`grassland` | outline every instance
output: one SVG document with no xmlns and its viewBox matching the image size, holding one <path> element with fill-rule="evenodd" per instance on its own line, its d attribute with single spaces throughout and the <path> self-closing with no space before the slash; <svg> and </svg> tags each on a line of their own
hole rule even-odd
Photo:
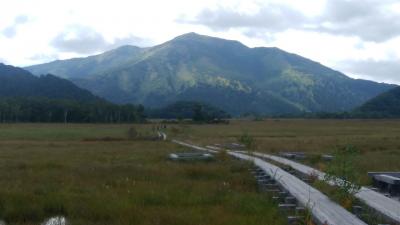
<svg viewBox="0 0 400 225">
<path fill-rule="evenodd" d="M 182 163 L 172 162 L 166 159 L 168 153 L 186 150 L 180 147 L 167 142 L 155 141 L 126 141 L 129 125 L 68 125 L 46 124 L 10 124 L 0 126 L 0 218 L 10 224 L 39 224 L 50 216 L 62 215 L 68 219 L 71 225 L 111 224 L 176 225 L 194 225 L 209 224 L 218 225 L 265 224 L 278 225 L 283 224 L 283 217 L 278 214 L 275 204 L 264 194 L 257 192 L 255 181 L 249 176 L 248 165 L 220 155 L 215 161 L 208 162 Z M 150 133 L 153 125 L 137 125 L 136 128 L 143 133 Z"/>
<path fill-rule="evenodd" d="M 168 153 L 186 150 L 168 142 L 136 140 L 128 140 L 128 131 L 131 125 L 1 124 L 0 129 L 0 218 L 10 224 L 39 224 L 48 217 L 59 215 L 66 216 L 72 225 L 111 224 L 175 225 L 228 224 L 284 224 L 284 218 L 277 213 L 276 205 L 264 194 L 257 192 L 257 187 L 247 170 L 250 165 L 221 156 L 211 162 L 182 163 L 172 162 L 166 159 Z M 212 125 L 168 124 L 166 131 L 171 137 L 203 144 L 223 143 L 232 142 L 245 133 L 255 138 L 257 151 L 275 153 L 281 151 L 303 151 L 313 155 L 324 153 L 332 153 L 337 148 L 351 144 L 360 150 L 356 167 L 362 175 L 363 182 L 367 184 L 366 171 L 400 170 L 400 120 L 287 120 L 241 121 L 237 120 L 227 125 Z M 153 133 L 154 124 L 134 125 L 138 131 L 145 135 Z M 324 169 L 325 164 L 315 157 L 305 162 Z"/>
<path fill-rule="evenodd" d="M 171 134 L 179 138 L 190 140 L 196 143 L 209 144 L 218 143 L 237 142 L 237 138 L 246 133 L 255 138 L 256 142 L 256 150 L 261 152 L 276 153 L 282 151 L 302 151 L 317 156 L 323 153 L 334 153 L 336 149 L 351 145 L 358 149 L 360 153 L 357 157 L 356 161 L 357 163 L 356 167 L 361 175 L 361 182 L 368 185 L 369 181 L 366 173 L 369 171 L 400 171 L 400 120 L 283 120 L 275 119 L 277 120 L 253 121 L 233 121 L 228 125 L 176 125 L 169 128 Z M 313 157 L 305 162 L 323 170 L 327 165 L 316 157 Z"/>
</svg>

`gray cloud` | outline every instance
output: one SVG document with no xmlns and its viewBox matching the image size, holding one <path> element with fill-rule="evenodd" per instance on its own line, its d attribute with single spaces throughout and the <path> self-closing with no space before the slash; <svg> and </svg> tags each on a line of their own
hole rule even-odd
<svg viewBox="0 0 400 225">
<path fill-rule="evenodd" d="M 388 8 L 397 1 L 393 0 L 327 0 L 325 8 L 320 16 L 309 17 L 287 5 L 279 4 L 260 5 L 260 10 L 255 14 L 247 14 L 239 13 L 231 9 L 219 8 L 215 10 L 205 9 L 201 12 L 193 19 L 188 19 L 184 17 L 177 18 L 177 22 L 204 25 L 216 30 L 224 30 L 232 28 L 247 28 L 246 34 L 250 35 L 268 32 L 280 32 L 290 29 L 294 29 L 319 32 L 349 36 L 356 36 L 367 41 L 382 42 L 400 35 L 400 14 L 392 11 Z"/>
<path fill-rule="evenodd" d="M 305 16 L 291 8 L 284 5 L 273 4 L 266 7 L 262 7 L 258 13 L 250 15 L 248 14 L 242 14 L 228 9 L 220 8 L 216 10 L 205 9 L 199 14 L 198 14 L 194 20 L 188 20 L 183 17 L 178 19 L 179 22 L 205 25 L 217 30 L 223 30 L 231 28 L 245 27 L 260 28 L 266 29 L 272 31 L 280 31 L 288 28 L 289 27 L 296 27 L 301 25 L 305 20 Z"/>
<path fill-rule="evenodd" d="M 365 0 L 361 1 L 357 0 L 328 0 L 324 13 L 320 18 L 316 18 L 319 25 L 317 29 L 318 31 L 351 36 L 357 36 L 364 40 L 369 41 L 380 42 L 388 40 L 399 35 L 400 35 L 400 14 L 391 11 L 390 6 L 397 1 L 391 0 Z"/>
<path fill-rule="evenodd" d="M 9 26 L 4 29 L 3 29 L 1 33 L 6 37 L 8 38 L 12 38 L 16 36 L 18 26 L 19 26 L 28 22 L 29 20 L 28 16 L 24 15 L 18 15 L 14 20 L 13 24 Z"/>
<path fill-rule="evenodd" d="M 346 61 L 339 64 L 338 67 L 343 71 L 361 76 L 366 79 L 372 79 L 382 81 L 390 82 L 394 82 L 400 85 L 400 60 L 396 59 L 383 61 L 378 61 L 370 59 L 371 60 L 357 61 Z"/>
<path fill-rule="evenodd" d="M 62 33 L 58 34 L 51 42 L 52 46 L 63 52 L 72 52 L 84 54 L 89 54 L 102 51 L 106 51 L 123 45 L 135 45 L 142 46 L 150 44 L 150 41 L 132 35 L 127 37 L 114 39 L 114 42 L 111 43 L 106 40 L 102 34 L 89 27 L 81 26 L 75 25 L 77 26 L 72 26 Z"/>
</svg>

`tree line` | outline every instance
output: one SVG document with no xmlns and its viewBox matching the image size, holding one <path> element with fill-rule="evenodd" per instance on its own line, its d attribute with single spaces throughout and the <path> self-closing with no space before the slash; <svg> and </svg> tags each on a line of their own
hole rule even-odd
<svg viewBox="0 0 400 225">
<path fill-rule="evenodd" d="M 0 99 L 0 123 L 27 122 L 36 122 L 59 123 L 116 123 L 137 122 L 141 122 L 145 121 L 144 108 L 142 105 L 131 105 L 133 104 L 119 105 L 113 104 L 105 101 L 83 102 L 72 100 L 51 99 L 42 97 L 4 97 Z"/>
<path fill-rule="evenodd" d="M 222 110 L 214 106 L 200 102 L 192 101 L 179 101 L 174 103 L 173 103 L 162 108 L 154 109 L 147 109 L 147 113 L 150 117 L 154 118 L 171 119 L 192 119 L 193 121 L 201 123 L 206 122 L 211 122 L 218 121 L 232 117 L 229 114 Z"/>
</svg>

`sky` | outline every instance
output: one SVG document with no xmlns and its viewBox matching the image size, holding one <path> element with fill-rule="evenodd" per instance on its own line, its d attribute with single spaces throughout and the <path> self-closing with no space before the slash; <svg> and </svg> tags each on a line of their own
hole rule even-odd
<svg viewBox="0 0 400 225">
<path fill-rule="evenodd" d="M 277 47 L 289 52 L 298 54 L 340 71 L 352 77 L 390 83 L 400 84 L 400 1 L 396 0 L 189 0 L 148 0 L 144 1 L 132 0 L 15 0 L 3 2 L 0 11 L 0 62 L 17 66 L 24 66 L 48 62 L 53 60 L 87 56 L 100 53 L 126 44 L 147 47 L 157 45 L 185 33 L 191 32 L 228 39 L 237 40 L 250 47 Z"/>
</svg>

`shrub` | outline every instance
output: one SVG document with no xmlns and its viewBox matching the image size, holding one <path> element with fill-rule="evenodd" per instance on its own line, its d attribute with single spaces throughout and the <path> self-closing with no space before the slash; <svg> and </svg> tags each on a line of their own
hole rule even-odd
<svg viewBox="0 0 400 225">
<path fill-rule="evenodd" d="M 248 132 L 246 132 L 241 135 L 241 136 L 237 138 L 238 142 L 244 145 L 245 145 L 248 150 L 252 150 L 256 149 L 256 145 L 255 138 L 247 133 Z"/>
</svg>

